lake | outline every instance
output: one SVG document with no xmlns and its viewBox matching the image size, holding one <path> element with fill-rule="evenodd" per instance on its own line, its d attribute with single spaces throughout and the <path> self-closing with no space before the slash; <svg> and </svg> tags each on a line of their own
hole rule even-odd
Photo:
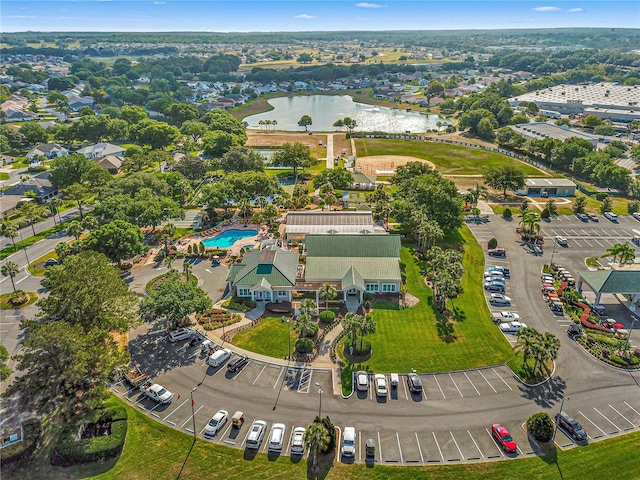
<svg viewBox="0 0 640 480">
<path fill-rule="evenodd" d="M 291 131 L 304 131 L 303 127 L 299 127 L 297 123 L 303 115 L 309 115 L 313 122 L 308 131 L 335 131 L 334 122 L 345 117 L 351 117 L 357 121 L 356 131 L 379 131 L 391 133 L 422 133 L 438 128 L 437 122 L 445 122 L 443 129 L 452 121 L 438 115 L 426 115 L 416 112 L 408 112 L 404 110 L 376 106 L 354 102 L 352 97 L 345 95 L 313 95 L 309 96 L 278 97 L 267 101 L 275 108 L 271 111 L 246 117 L 242 120 L 249 124 L 249 128 L 260 129 L 259 120 L 277 120 L 276 130 Z"/>
</svg>

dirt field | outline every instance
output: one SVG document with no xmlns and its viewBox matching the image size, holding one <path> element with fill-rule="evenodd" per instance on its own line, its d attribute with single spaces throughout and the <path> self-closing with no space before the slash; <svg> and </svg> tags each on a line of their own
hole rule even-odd
<svg viewBox="0 0 640 480">
<path fill-rule="evenodd" d="M 361 166 L 361 172 L 367 175 L 376 177 L 381 176 L 393 176 L 397 167 L 412 162 L 421 162 L 429 165 L 431 169 L 435 169 L 435 165 L 431 162 L 415 157 L 410 156 L 392 155 L 381 155 L 377 156 L 357 157 L 356 166 Z"/>
<path fill-rule="evenodd" d="M 248 139 L 246 145 L 250 147 L 276 147 L 288 142 L 299 142 L 309 146 L 313 155 L 318 158 L 326 157 L 326 151 L 325 147 L 327 140 L 327 134 L 315 134 L 310 135 L 304 132 L 262 132 L 258 130 L 247 130 Z M 352 155 L 350 141 L 346 139 L 346 133 L 335 132 L 334 137 L 334 155 L 339 155 L 343 149 L 347 151 L 347 155 Z M 322 141 L 322 145 L 318 144 Z"/>
</svg>

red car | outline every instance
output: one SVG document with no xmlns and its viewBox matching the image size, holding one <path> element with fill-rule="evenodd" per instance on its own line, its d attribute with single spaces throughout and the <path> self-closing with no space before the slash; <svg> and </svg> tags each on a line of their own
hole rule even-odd
<svg viewBox="0 0 640 480">
<path fill-rule="evenodd" d="M 517 451 L 517 447 L 516 443 L 511 436 L 507 430 L 503 425 L 499 424 L 493 424 L 491 428 L 492 434 L 495 439 L 500 445 L 506 453 L 507 452 L 511 453 Z"/>
<path fill-rule="evenodd" d="M 590 220 L 594 222 L 599 222 L 599 217 L 595 214 L 591 213 L 587 214 L 587 215 Z"/>
</svg>

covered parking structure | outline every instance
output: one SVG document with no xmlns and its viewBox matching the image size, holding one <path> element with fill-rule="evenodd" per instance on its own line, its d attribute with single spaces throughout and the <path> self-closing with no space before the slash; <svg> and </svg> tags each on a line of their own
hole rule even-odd
<svg viewBox="0 0 640 480">
<path fill-rule="evenodd" d="M 636 312 L 640 298 L 640 270 L 598 270 L 594 271 L 584 270 L 578 272 L 579 278 L 577 285 L 578 292 L 582 293 L 584 282 L 596 295 L 596 304 L 600 303 L 601 295 L 606 293 L 611 294 L 622 294 L 630 300 L 629 310 Z"/>
</svg>

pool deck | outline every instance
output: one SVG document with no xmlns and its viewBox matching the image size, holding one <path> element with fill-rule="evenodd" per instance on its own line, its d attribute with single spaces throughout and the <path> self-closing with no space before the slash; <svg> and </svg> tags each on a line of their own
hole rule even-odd
<svg viewBox="0 0 640 480">
<path fill-rule="evenodd" d="M 248 246 L 259 246 L 262 241 L 273 237 L 265 226 L 238 222 L 236 223 L 228 223 L 223 225 L 218 228 L 213 228 L 200 232 L 198 236 L 192 235 L 182 238 L 176 245 L 177 250 L 186 253 L 189 245 L 199 245 L 200 242 L 220 234 L 228 230 L 257 230 L 257 235 L 241 239 L 237 241 L 229 248 L 221 248 L 227 251 L 226 257 L 239 254 L 242 248 Z"/>
</svg>

